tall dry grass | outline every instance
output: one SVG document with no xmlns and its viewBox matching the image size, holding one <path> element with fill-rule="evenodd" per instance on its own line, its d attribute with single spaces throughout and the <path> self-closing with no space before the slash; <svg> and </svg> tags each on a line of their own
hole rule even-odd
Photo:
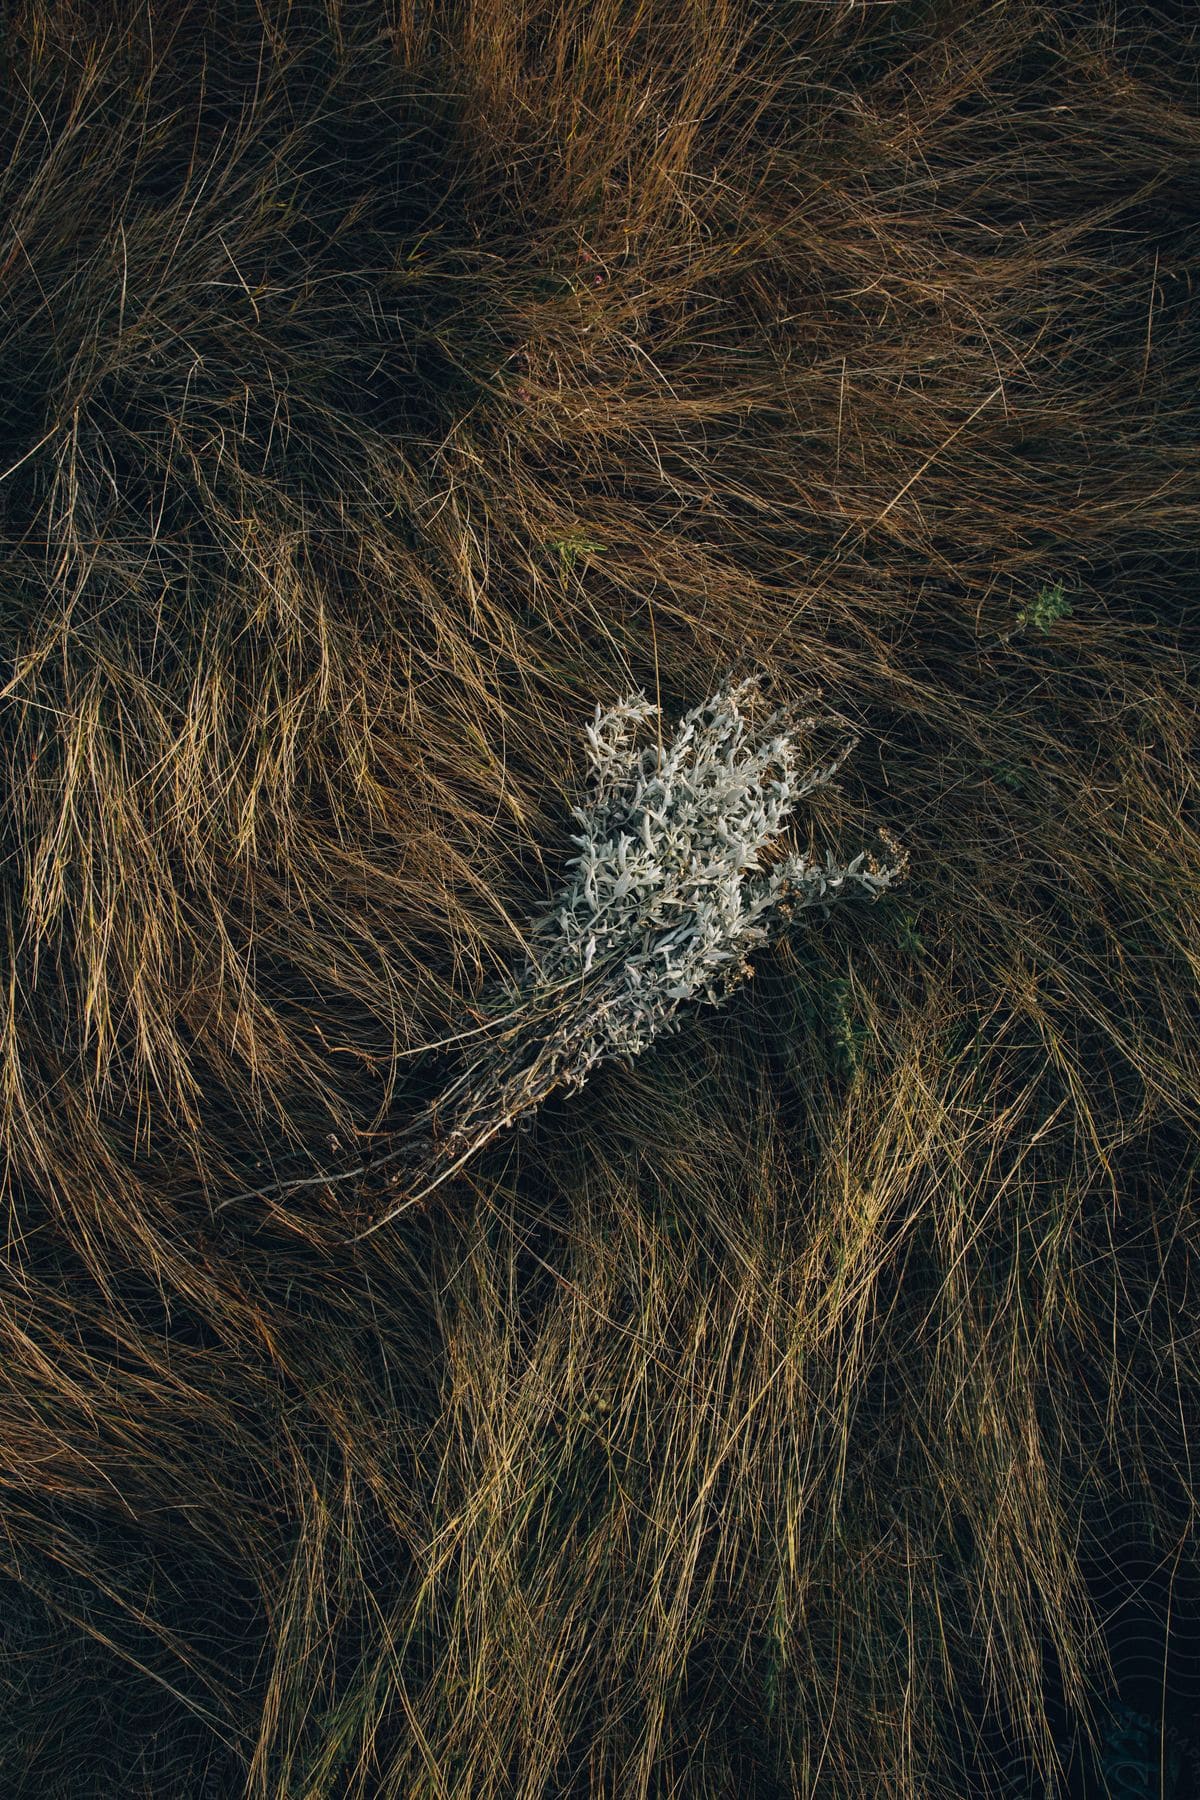
<svg viewBox="0 0 1200 1800">
<path fill-rule="evenodd" d="M 471 1797 L 1041 1793 L 1105 1693 L 1102 1558 L 1133 1544 L 1181 1596 L 1194 1577 L 1200 872 L 1195 789 L 1198 37 L 1189 7 L 721 0 L 57 3 L 25 0 L 6 15 L 0 121 L 0 481 L 4 1148 L 0 1770 L 12 1796 Z M 471 1168 L 434 1209 L 348 1249 L 360 1199 L 335 1182 L 221 1206 L 231 1195 L 356 1164 L 422 1106 L 490 978 L 512 966 L 564 863 L 579 719 L 634 684 L 681 711 L 734 659 L 825 694 L 868 732 L 843 791 L 812 819 L 817 843 L 871 816 L 903 836 L 915 877 L 882 906 L 794 932 L 737 1000 L 628 1070 L 610 1070 Z M 1027 615 L 1057 582 L 1072 606 L 1043 633 Z"/>
</svg>

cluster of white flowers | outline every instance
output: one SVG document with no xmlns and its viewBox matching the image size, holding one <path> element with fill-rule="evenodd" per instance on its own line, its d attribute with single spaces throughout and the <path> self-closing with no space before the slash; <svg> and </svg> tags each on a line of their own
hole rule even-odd
<svg viewBox="0 0 1200 1800">
<path fill-rule="evenodd" d="M 602 1057 L 637 1054 L 662 1032 L 674 1028 L 679 1007 L 692 999 L 720 1000 L 748 969 L 747 952 L 767 937 L 773 923 L 798 909 L 828 905 L 849 887 L 874 898 L 903 872 L 905 856 L 884 833 L 879 838 L 890 860 L 864 850 L 846 865 L 778 852 L 795 803 L 831 781 L 857 741 L 851 736 L 826 763 L 802 765 L 798 738 L 829 722 L 778 709 L 762 715 L 760 683 L 752 678 L 724 687 L 683 719 L 669 743 L 637 744 L 659 710 L 640 692 L 597 714 L 587 729 L 590 788 L 586 803 L 571 810 L 580 827 L 571 883 L 555 907 L 532 929 L 533 956 L 520 984 L 522 992 L 588 989 L 587 1034 L 563 1043 L 562 1078 L 575 1084 Z"/>
<path fill-rule="evenodd" d="M 828 906 L 848 890 L 876 897 L 904 872 L 906 855 L 886 832 L 877 832 L 880 853 L 864 850 L 844 865 L 785 850 L 784 834 L 796 803 L 832 780 L 857 740 L 850 736 L 829 759 L 805 765 L 798 740 L 840 720 L 798 715 L 798 708 L 767 710 L 757 678 L 726 684 L 682 720 L 670 742 L 639 745 L 659 712 L 640 692 L 597 714 L 587 730 L 591 791 L 573 815 L 580 827 L 568 885 L 553 908 L 531 927 L 529 964 L 490 1001 L 488 1035 L 385 1162 L 394 1169 L 388 1185 L 406 1196 L 368 1229 L 372 1231 L 425 1198 L 499 1132 L 532 1115 L 555 1088 L 580 1086 L 599 1060 L 638 1054 L 663 1033 L 677 1028 L 679 1009 L 694 998 L 718 1002 L 750 969 L 746 954 L 792 911 Z"/>
</svg>

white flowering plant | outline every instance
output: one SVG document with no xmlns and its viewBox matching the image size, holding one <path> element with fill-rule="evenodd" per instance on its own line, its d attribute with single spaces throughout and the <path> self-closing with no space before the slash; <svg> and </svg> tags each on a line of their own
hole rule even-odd
<svg viewBox="0 0 1200 1800">
<path fill-rule="evenodd" d="M 530 1115 L 556 1087 L 578 1088 L 601 1060 L 637 1055 L 678 1024 L 680 1011 L 691 1001 L 718 1002 L 751 971 L 747 954 L 796 911 L 829 907 L 849 892 L 874 900 L 905 873 L 907 854 L 881 829 L 874 844 L 843 865 L 831 853 L 812 859 L 785 841 L 795 805 L 832 781 L 858 740 L 851 734 L 829 758 L 809 763 L 802 757 L 802 742 L 821 727 L 845 728 L 841 718 L 801 714 L 799 706 L 766 708 L 759 677 L 727 682 L 682 719 L 669 741 L 645 741 L 661 715 L 641 691 L 596 712 L 587 734 L 588 792 L 571 814 L 578 826 L 564 892 L 530 930 L 530 955 L 523 971 L 489 998 L 490 1025 L 485 1040 L 388 1158 L 387 1190 L 404 1196 L 360 1235 L 366 1236 L 427 1196 L 497 1134 Z"/>
</svg>

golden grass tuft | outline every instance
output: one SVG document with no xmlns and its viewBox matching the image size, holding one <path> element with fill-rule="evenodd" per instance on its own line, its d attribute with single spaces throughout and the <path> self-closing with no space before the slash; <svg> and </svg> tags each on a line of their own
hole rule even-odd
<svg viewBox="0 0 1200 1800">
<path fill-rule="evenodd" d="M 1103 1726 L 1113 1545 L 1150 1557 L 1179 1616 L 1194 1582 L 1200 837 L 1195 795 L 1198 39 L 1187 7 L 626 0 L 322 0 L 22 0 L 0 43 L 0 803 L 4 818 L 1 1096 L 8 1230 L 1 1275 L 0 1770 L 13 1797 L 550 1800 L 565 1796 L 941 1796 L 1050 1790 L 1071 1731 Z M 347 1248 L 356 1197 L 336 1181 L 221 1206 L 232 1195 L 351 1166 L 417 1114 L 489 980 L 522 962 L 525 931 L 562 874 L 582 717 L 634 685 L 685 711 L 733 661 L 825 695 L 867 733 L 846 777 L 811 820 L 818 845 L 878 819 L 904 840 L 914 876 L 879 906 L 796 927 L 739 996 L 627 1070 L 611 1068 L 470 1169 L 429 1212 Z"/>
</svg>

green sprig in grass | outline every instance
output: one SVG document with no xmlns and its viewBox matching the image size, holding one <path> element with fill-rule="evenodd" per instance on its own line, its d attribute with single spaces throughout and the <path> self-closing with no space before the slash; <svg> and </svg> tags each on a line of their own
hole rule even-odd
<svg viewBox="0 0 1200 1800">
<path fill-rule="evenodd" d="M 1072 614 L 1073 608 L 1066 596 L 1061 581 L 1040 587 L 1034 600 L 1017 613 L 1017 625 L 1022 628 L 1031 627 L 1048 636 L 1054 624 Z"/>
</svg>

